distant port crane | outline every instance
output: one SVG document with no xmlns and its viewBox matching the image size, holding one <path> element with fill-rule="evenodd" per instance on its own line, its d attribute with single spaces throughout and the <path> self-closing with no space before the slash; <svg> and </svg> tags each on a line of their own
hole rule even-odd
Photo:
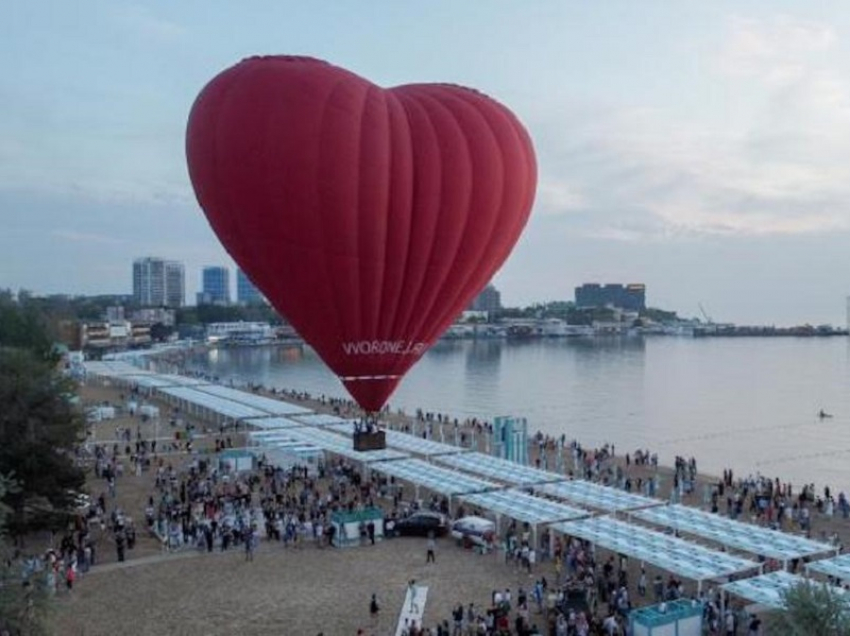
<svg viewBox="0 0 850 636">
<path fill-rule="evenodd" d="M 712 318 L 708 315 L 703 306 L 701 303 L 698 303 L 699 308 L 702 315 L 708 324 L 713 324 L 713 322 Z"/>
</svg>

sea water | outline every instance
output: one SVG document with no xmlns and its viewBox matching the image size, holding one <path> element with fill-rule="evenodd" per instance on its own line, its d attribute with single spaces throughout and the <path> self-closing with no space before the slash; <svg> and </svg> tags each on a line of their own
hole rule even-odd
<svg viewBox="0 0 850 636">
<path fill-rule="evenodd" d="M 529 340 L 459 340 L 438 342 L 411 370 L 390 399 L 390 407 L 413 414 L 418 408 L 459 418 L 491 419 L 499 414 L 527 417 L 529 430 L 574 439 L 589 447 L 613 442 L 619 455 L 640 448 L 658 453 L 661 464 L 672 464 L 676 455 L 697 458 L 699 471 L 717 474 L 730 467 L 740 476 L 759 473 L 799 484 L 830 485 L 836 492 L 850 487 L 850 342 L 845 337 L 702 338 L 668 337 L 597 337 Z M 307 345 L 211 349 L 188 357 L 187 368 L 219 377 L 221 382 L 250 383 L 335 397 L 347 397 L 343 386 Z M 818 418 L 821 408 L 834 417 Z"/>
</svg>

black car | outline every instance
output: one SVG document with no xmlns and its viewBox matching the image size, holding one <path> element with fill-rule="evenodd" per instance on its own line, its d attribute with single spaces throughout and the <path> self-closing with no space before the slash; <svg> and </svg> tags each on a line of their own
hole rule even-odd
<svg viewBox="0 0 850 636">
<path fill-rule="evenodd" d="M 419 536 L 426 537 L 433 533 L 435 537 L 444 536 L 448 531 L 448 523 L 446 518 L 443 514 L 436 512 L 424 511 L 416 512 L 405 518 L 388 523 L 387 533 L 392 536 Z"/>
</svg>

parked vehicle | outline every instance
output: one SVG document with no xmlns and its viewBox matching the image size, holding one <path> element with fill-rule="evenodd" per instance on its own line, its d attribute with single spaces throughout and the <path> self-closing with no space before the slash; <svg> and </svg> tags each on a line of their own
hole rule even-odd
<svg viewBox="0 0 850 636">
<path fill-rule="evenodd" d="M 414 513 L 407 517 L 387 524 L 387 533 L 393 536 L 420 536 L 425 537 L 432 533 L 437 537 L 446 535 L 448 531 L 448 522 L 445 515 L 437 512 L 425 511 L 420 511 Z"/>
<path fill-rule="evenodd" d="M 452 525 L 451 536 L 457 540 L 481 546 L 491 543 L 495 535 L 496 526 L 494 522 L 486 518 L 474 516 L 468 516 L 457 520 Z"/>
</svg>

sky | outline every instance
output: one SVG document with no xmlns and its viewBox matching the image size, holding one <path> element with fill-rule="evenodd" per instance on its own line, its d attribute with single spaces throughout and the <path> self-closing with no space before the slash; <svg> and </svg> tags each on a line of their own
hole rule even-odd
<svg viewBox="0 0 850 636">
<path fill-rule="evenodd" d="M 701 316 L 700 304 L 713 320 L 746 324 L 846 324 L 850 273 L 850 17 L 845 0 L 830 2 L 641 0 L 507 2 L 502 0 L 356 1 L 313 2 L 196 0 L 135 2 L 46 0 L 7 6 L 0 28 L 0 288 L 75 294 L 132 293 L 131 260 L 148 255 L 184 261 L 189 302 L 199 288 L 203 265 L 233 265 L 198 208 L 187 173 L 184 148 L 186 119 L 197 93 L 219 72 L 253 54 L 301 54 L 325 59 L 387 87 L 412 82 L 447 81 L 477 88 L 507 105 L 527 127 L 538 155 L 539 181 L 534 209 L 521 239 L 494 280 L 508 306 L 573 299 L 574 287 L 585 282 L 645 282 L 648 305 L 678 311 L 683 317 Z"/>
</svg>

